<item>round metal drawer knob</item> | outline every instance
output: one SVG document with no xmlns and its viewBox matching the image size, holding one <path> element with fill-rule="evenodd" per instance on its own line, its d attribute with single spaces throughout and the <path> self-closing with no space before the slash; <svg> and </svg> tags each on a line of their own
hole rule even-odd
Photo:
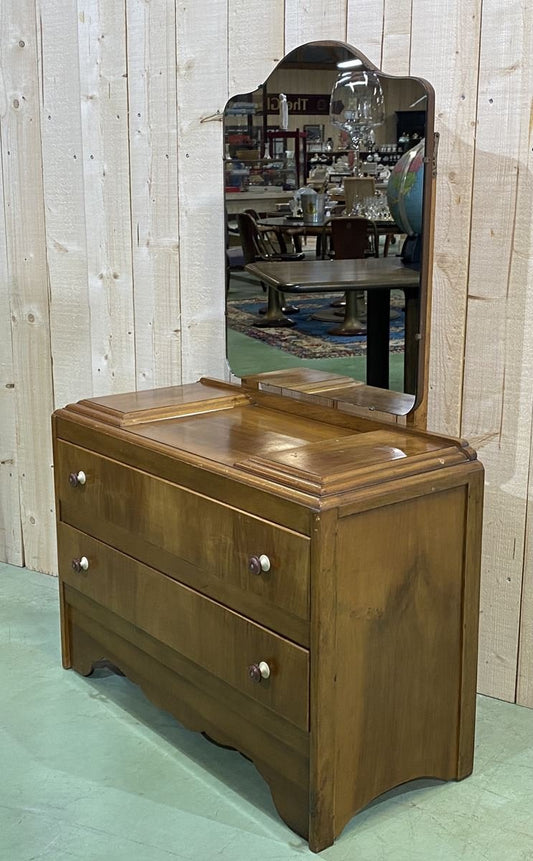
<svg viewBox="0 0 533 861">
<path fill-rule="evenodd" d="M 264 572 L 265 573 L 269 571 L 271 567 L 271 563 L 269 557 L 264 554 L 258 556 L 251 556 L 248 563 L 249 571 L 255 575 L 259 575 Z"/>
<path fill-rule="evenodd" d="M 69 482 L 72 487 L 76 487 L 81 485 L 85 485 L 86 481 L 86 474 L 82 471 L 75 473 L 70 473 L 69 478 Z"/>
<path fill-rule="evenodd" d="M 264 661 L 260 661 L 259 663 L 253 664 L 248 667 L 248 671 L 249 677 L 254 683 L 260 683 L 264 679 L 268 679 L 271 673 L 269 665 Z"/>
<path fill-rule="evenodd" d="M 87 571 L 89 567 L 89 562 L 87 557 L 83 556 L 80 558 L 72 560 L 72 568 L 75 572 L 80 573 L 83 571 Z"/>
</svg>

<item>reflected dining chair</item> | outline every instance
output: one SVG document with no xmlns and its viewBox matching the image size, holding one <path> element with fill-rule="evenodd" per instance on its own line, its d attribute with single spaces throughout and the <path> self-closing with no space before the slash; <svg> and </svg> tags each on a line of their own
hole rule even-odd
<svg viewBox="0 0 533 861">
<path fill-rule="evenodd" d="M 348 259 L 362 259 L 379 256 L 379 241 L 378 232 L 375 224 L 372 220 L 357 216 L 345 216 L 331 219 L 324 224 L 322 235 L 322 257 L 326 257 L 327 241 L 329 235 L 330 244 L 327 255 L 337 260 Z M 364 334 L 367 326 L 359 319 L 365 314 L 364 303 L 364 295 L 363 291 L 347 290 L 343 301 L 332 305 L 345 308 L 343 318 L 338 325 L 328 330 L 329 334 L 348 336 Z M 316 319 L 328 322 L 334 320 L 339 313 L 324 312 L 313 316 Z"/>
<path fill-rule="evenodd" d="M 261 229 L 252 215 L 247 212 L 237 214 L 237 219 L 244 256 L 245 264 L 254 262 L 283 261 L 295 261 L 304 259 L 304 253 L 288 253 L 278 244 L 276 234 L 272 231 Z M 252 325 L 263 328 L 272 327 L 291 327 L 295 323 L 286 315 L 296 313 L 300 310 L 296 307 L 286 305 L 283 294 L 271 286 L 267 287 L 267 302 L 266 313 L 261 317 L 255 318 Z"/>
</svg>

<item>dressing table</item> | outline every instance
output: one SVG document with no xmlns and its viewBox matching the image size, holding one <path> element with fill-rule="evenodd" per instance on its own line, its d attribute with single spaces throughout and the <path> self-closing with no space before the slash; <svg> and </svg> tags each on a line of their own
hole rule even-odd
<svg viewBox="0 0 533 861">
<path fill-rule="evenodd" d="M 380 398 L 372 388 L 344 376 L 301 370 L 253 375 L 236 384 L 206 379 L 190 385 L 82 400 L 55 412 L 53 422 L 60 581 L 63 665 L 85 675 L 101 660 L 109 661 L 186 726 L 248 756 L 268 783 L 279 815 L 318 852 L 331 844 L 352 816 L 386 790 L 418 777 L 461 779 L 471 773 L 473 761 L 483 469 L 467 443 L 426 432 L 411 420 L 392 415 L 403 393 Z M 426 289 L 421 289 L 421 334 L 428 305 Z M 423 261 L 421 287 L 427 288 L 428 256 Z M 419 381 L 423 381 L 424 358 L 421 354 Z"/>
</svg>

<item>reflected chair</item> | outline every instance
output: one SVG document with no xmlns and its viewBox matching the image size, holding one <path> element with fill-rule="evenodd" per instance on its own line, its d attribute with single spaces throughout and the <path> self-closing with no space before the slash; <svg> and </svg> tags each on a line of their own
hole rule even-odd
<svg viewBox="0 0 533 861">
<path fill-rule="evenodd" d="M 326 234 L 330 233 L 330 245 L 329 256 L 339 260 L 350 259 L 362 259 L 379 256 L 379 238 L 376 226 L 372 220 L 356 216 L 346 216 L 330 219 L 324 226 L 322 236 L 322 249 L 326 249 Z M 345 299 L 343 303 L 344 313 L 342 323 L 329 330 L 329 334 L 350 336 L 364 334 L 367 327 L 362 323 L 360 317 L 364 315 L 364 291 L 347 290 L 345 294 Z M 326 313 L 313 316 L 314 318 L 328 322 L 337 316 Z"/>
<path fill-rule="evenodd" d="M 360 259 L 379 256 L 379 238 L 377 228 L 374 221 L 360 216 L 343 216 L 330 219 L 324 226 L 323 231 L 330 233 L 331 241 L 328 255 L 336 259 Z"/>
<path fill-rule="evenodd" d="M 237 278 L 248 283 L 252 284 L 256 283 L 255 279 L 247 274 L 244 270 L 245 262 L 243 249 L 240 243 L 240 236 L 237 223 L 229 219 L 227 211 L 225 211 L 225 270 L 226 292 L 229 293 L 231 278 Z"/>
<path fill-rule="evenodd" d="M 292 229 L 286 229 L 282 232 L 265 225 L 260 224 L 260 216 L 255 209 L 245 209 L 244 212 L 252 216 L 255 220 L 258 231 L 270 237 L 270 241 L 273 247 L 278 246 L 278 252 L 283 254 L 302 253 L 302 244 L 301 240 L 303 229 L 299 227 Z M 289 237 L 292 243 L 293 250 L 289 251 L 284 237 Z"/>
<path fill-rule="evenodd" d="M 230 286 L 231 273 L 236 270 L 240 272 L 244 270 L 244 254 L 241 246 L 232 244 L 232 237 L 239 237 L 238 230 L 232 227 L 230 223 L 226 211 L 225 216 L 225 271 L 226 293 L 228 293 Z"/>
<path fill-rule="evenodd" d="M 244 269 L 244 256 L 242 248 L 237 246 L 227 246 L 225 251 L 226 261 L 225 275 L 226 287 L 226 294 L 230 288 L 230 280 L 236 269 L 240 274 Z"/>
<path fill-rule="evenodd" d="M 244 256 L 245 265 L 249 263 L 263 261 L 286 261 L 303 260 L 305 256 L 301 253 L 287 253 L 283 251 L 277 240 L 276 234 L 270 230 L 260 228 L 256 221 L 248 212 L 237 214 L 237 219 Z M 289 327 L 295 324 L 286 314 L 296 312 L 300 309 L 285 305 L 283 293 L 268 285 L 267 290 L 267 307 L 264 317 L 257 318 L 253 321 L 253 325 L 259 327 Z"/>
</svg>

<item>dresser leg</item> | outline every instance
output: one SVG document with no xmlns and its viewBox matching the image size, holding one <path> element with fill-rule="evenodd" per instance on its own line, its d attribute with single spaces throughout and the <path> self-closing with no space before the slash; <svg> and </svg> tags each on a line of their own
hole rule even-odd
<svg viewBox="0 0 533 861">
<path fill-rule="evenodd" d="M 298 786 L 278 773 L 272 773 L 267 770 L 262 763 L 253 762 L 257 769 L 268 784 L 275 807 L 283 821 L 296 833 L 307 840 L 309 836 L 309 806 L 307 789 Z"/>
<path fill-rule="evenodd" d="M 70 627 L 70 638 L 71 646 L 70 650 L 71 658 L 71 662 L 70 666 L 81 675 L 88 676 L 93 672 L 96 663 L 103 661 L 109 657 L 104 654 L 102 646 L 97 643 L 91 636 L 71 622 Z"/>
</svg>

